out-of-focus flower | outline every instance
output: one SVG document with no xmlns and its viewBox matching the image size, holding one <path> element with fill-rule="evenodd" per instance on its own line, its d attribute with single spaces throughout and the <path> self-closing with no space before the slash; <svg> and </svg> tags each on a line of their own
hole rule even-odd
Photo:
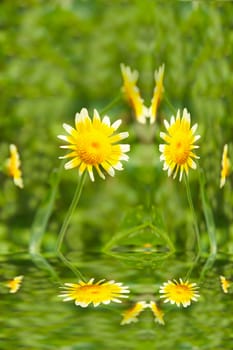
<svg viewBox="0 0 233 350">
<path fill-rule="evenodd" d="M 200 137 L 200 135 L 194 135 L 197 128 L 197 123 L 190 128 L 190 115 L 186 109 L 184 108 L 182 118 L 180 118 L 180 112 L 178 109 L 176 120 L 174 116 L 171 117 L 170 124 L 165 120 L 164 121 L 165 126 L 169 134 L 162 132 L 160 134 L 161 138 L 168 144 L 162 144 L 158 147 L 161 153 L 160 160 L 164 162 L 163 170 L 168 171 L 168 177 L 173 173 L 173 178 L 175 178 L 179 170 L 180 171 L 179 180 L 181 181 L 184 170 L 187 175 L 188 175 L 189 168 L 196 169 L 196 164 L 193 159 L 194 158 L 198 159 L 199 157 L 193 153 L 193 150 L 200 147 L 194 144 Z"/>
<path fill-rule="evenodd" d="M 222 188 L 224 186 L 226 181 L 226 177 L 228 177 L 230 173 L 230 160 L 228 156 L 228 146 L 226 143 L 224 146 L 222 157 L 221 167 L 222 165 L 221 171 L 220 184 L 220 188 Z"/>
<path fill-rule="evenodd" d="M 19 289 L 21 287 L 22 281 L 24 277 L 23 275 L 22 275 L 14 277 L 12 280 L 7 281 L 5 285 L 9 288 L 9 293 L 16 293 Z"/>
<path fill-rule="evenodd" d="M 148 304 L 152 311 L 155 317 L 155 322 L 156 322 L 163 325 L 165 324 L 164 319 L 164 313 L 157 305 L 154 301 L 150 301 L 150 304 Z"/>
<path fill-rule="evenodd" d="M 131 308 L 127 310 L 122 313 L 123 318 L 121 322 L 121 325 L 129 324 L 133 322 L 137 322 L 138 320 L 138 318 L 137 318 L 142 311 L 146 308 L 147 308 L 147 303 L 144 301 L 138 301 L 140 302 L 136 302 Z"/>
<path fill-rule="evenodd" d="M 133 72 L 129 66 L 126 66 L 122 63 L 120 66 L 123 79 L 123 90 L 126 97 L 126 98 L 133 109 L 137 120 L 140 123 L 145 124 L 146 122 L 146 118 L 148 113 L 148 109 L 144 106 L 144 101 L 141 97 L 139 89 L 136 84 L 138 79 L 138 71 L 134 70 Z"/>
<path fill-rule="evenodd" d="M 86 307 L 92 302 L 95 307 L 102 303 L 105 304 L 109 304 L 110 302 L 114 302 L 121 303 L 120 298 L 127 298 L 128 296 L 129 290 L 127 286 L 123 286 L 122 283 L 117 283 L 113 280 L 104 282 L 106 280 L 101 280 L 95 283 L 94 282 L 94 277 L 87 282 L 80 281 L 76 284 L 72 283 L 65 283 L 62 288 L 64 289 L 59 296 L 63 298 L 63 302 L 64 301 L 74 300 L 77 306 Z"/>
<path fill-rule="evenodd" d="M 22 173 L 20 169 L 20 163 L 21 165 L 19 154 L 17 148 L 14 144 L 11 144 L 10 147 L 10 156 L 6 163 L 6 165 L 9 176 L 13 177 L 14 184 L 19 187 L 22 188 L 23 188 L 23 184 Z"/>
<path fill-rule="evenodd" d="M 220 281 L 222 289 L 224 293 L 228 293 L 228 290 L 230 286 L 230 281 L 225 278 L 224 276 L 220 276 Z"/>
<path fill-rule="evenodd" d="M 179 281 L 174 280 L 172 281 L 165 282 L 160 288 L 160 293 L 162 294 L 160 297 L 165 299 L 164 302 L 170 302 L 171 304 L 175 304 L 179 307 L 181 304 L 185 307 L 189 306 L 191 303 L 191 301 L 197 301 L 199 294 L 197 290 L 198 288 L 196 284 L 197 283 L 190 283 L 187 281 L 183 282 L 183 281 L 180 277 Z"/>
<path fill-rule="evenodd" d="M 165 66 L 163 63 L 163 65 L 159 67 L 159 69 L 155 71 L 154 76 L 156 85 L 155 86 L 152 99 L 151 101 L 151 105 L 149 109 L 150 124 L 152 124 L 154 123 L 156 119 L 157 111 L 159 104 L 161 100 L 164 89 L 163 82 L 164 76 L 164 72 Z"/>
<path fill-rule="evenodd" d="M 130 146 L 127 144 L 118 144 L 116 143 L 128 137 L 128 132 L 124 132 L 116 134 L 113 134 L 121 124 L 121 120 L 117 120 L 111 126 L 109 116 L 104 116 L 103 120 L 100 119 L 98 112 L 94 109 L 94 116 L 92 121 L 89 117 L 87 109 L 83 108 L 80 113 L 77 113 L 75 117 L 75 128 L 74 128 L 67 124 L 62 124 L 69 136 L 59 135 L 58 138 L 67 142 L 69 144 L 59 147 L 71 150 L 71 152 L 59 158 L 73 158 L 65 164 L 65 169 L 69 169 L 77 167 L 79 168 L 79 174 L 82 175 L 86 169 L 87 170 L 92 181 L 94 181 L 93 167 L 94 167 L 101 178 L 106 179 L 101 169 L 104 169 L 109 175 L 114 176 L 115 170 L 124 170 L 121 161 L 127 161 L 129 157 L 125 153 L 130 150 Z"/>
</svg>

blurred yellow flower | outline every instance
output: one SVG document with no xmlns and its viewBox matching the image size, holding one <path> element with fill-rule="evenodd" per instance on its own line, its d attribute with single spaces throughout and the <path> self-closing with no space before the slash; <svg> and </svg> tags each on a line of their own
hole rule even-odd
<svg viewBox="0 0 233 350">
<path fill-rule="evenodd" d="M 104 116 L 103 120 L 100 119 L 98 112 L 94 109 L 94 116 L 92 121 L 89 117 L 87 109 L 83 108 L 80 113 L 77 113 L 75 117 L 75 128 L 74 128 L 67 124 L 62 124 L 69 136 L 60 135 L 57 137 L 70 144 L 59 147 L 71 150 L 71 152 L 59 158 L 74 158 L 65 164 L 65 169 L 69 169 L 78 167 L 80 176 L 86 169 L 88 172 L 91 180 L 94 181 L 93 167 L 94 167 L 101 178 L 106 179 L 101 169 L 104 169 L 109 175 L 114 176 L 115 173 L 114 169 L 119 170 L 124 170 L 121 161 L 127 161 L 128 157 L 125 153 L 130 150 L 130 146 L 127 144 L 115 144 L 118 142 L 128 137 L 128 132 L 124 132 L 116 134 L 113 134 L 121 124 L 121 120 L 117 120 L 111 126 L 109 116 Z"/>
<path fill-rule="evenodd" d="M 149 307 L 150 307 L 155 317 L 155 322 L 156 322 L 163 325 L 165 324 L 164 319 L 164 313 L 157 305 L 154 301 L 150 301 Z"/>
<path fill-rule="evenodd" d="M 220 281 L 222 289 L 224 293 L 228 293 L 228 290 L 230 286 L 230 281 L 225 278 L 224 276 L 220 276 Z"/>
<path fill-rule="evenodd" d="M 129 66 L 126 66 L 122 63 L 120 66 L 123 79 L 123 90 L 126 97 L 126 98 L 133 109 L 136 117 L 137 121 L 144 124 L 146 123 L 146 119 L 148 112 L 147 108 L 144 105 L 144 101 L 141 97 L 139 89 L 136 84 L 138 79 L 138 71 L 134 70 L 133 72 Z"/>
<path fill-rule="evenodd" d="M 105 304 L 109 304 L 110 302 L 114 302 L 121 303 L 120 298 L 127 298 L 128 296 L 129 290 L 127 286 L 123 286 L 122 283 L 116 283 L 115 281 L 111 281 L 103 282 L 106 280 L 101 280 L 97 283 L 93 283 L 95 278 L 91 278 L 87 283 L 80 281 L 76 284 L 72 283 L 64 283 L 64 289 L 59 296 L 63 298 L 63 302 L 64 301 L 74 300 L 76 305 L 83 307 L 87 307 L 91 302 L 95 307 L 102 303 Z"/>
<path fill-rule="evenodd" d="M 136 84 L 138 79 L 139 74 L 137 70 L 132 71 L 130 67 L 126 66 L 122 63 L 120 67 L 121 67 L 121 71 L 123 79 L 123 90 L 125 94 L 126 98 L 133 109 L 138 122 L 144 124 L 146 123 L 146 118 L 150 118 L 150 124 L 154 123 L 156 119 L 157 110 L 161 99 L 164 88 L 163 85 L 164 71 L 165 65 L 160 66 L 158 70 L 155 71 L 154 76 L 156 85 L 154 89 L 153 96 L 151 101 L 151 105 L 148 109 L 144 104 L 144 101 L 141 96 L 139 89 Z"/>
<path fill-rule="evenodd" d="M 228 157 L 228 146 L 226 143 L 224 146 L 222 157 L 221 167 L 222 166 L 221 170 L 220 187 L 221 189 L 224 186 L 226 181 L 226 177 L 229 176 L 230 172 L 230 159 Z"/>
<path fill-rule="evenodd" d="M 9 289 L 9 293 L 16 293 L 19 289 L 21 286 L 22 281 L 24 276 L 22 275 L 18 276 L 17 276 L 7 282 L 6 281 L 6 285 Z"/>
<path fill-rule="evenodd" d="M 170 124 L 165 120 L 164 123 L 167 130 L 168 134 L 161 132 L 160 134 L 161 138 L 168 144 L 162 144 L 158 147 L 161 153 L 160 160 L 164 162 L 163 170 L 168 170 L 168 177 L 173 173 L 173 178 L 175 178 L 179 170 L 180 172 L 179 181 L 181 181 L 184 170 L 187 175 L 190 168 L 196 169 L 196 164 L 192 158 L 200 158 L 194 154 L 192 150 L 200 147 L 194 144 L 200 137 L 200 135 L 194 135 L 197 128 L 197 124 L 193 125 L 191 129 L 190 124 L 190 115 L 186 109 L 184 108 L 182 118 L 180 118 L 180 112 L 178 109 L 176 120 L 174 116 L 171 117 Z"/>
<path fill-rule="evenodd" d="M 22 188 L 23 188 L 22 172 L 21 173 L 20 166 L 21 162 L 20 161 L 19 154 L 17 148 L 14 144 L 11 144 L 10 147 L 10 157 L 7 161 L 6 165 L 9 176 L 13 177 L 14 184 L 19 187 Z"/>
<path fill-rule="evenodd" d="M 163 82 L 164 76 L 164 72 L 165 66 L 163 63 L 163 65 L 159 67 L 159 68 L 154 74 L 155 82 L 156 84 L 154 89 L 153 96 L 151 101 L 151 105 L 149 109 L 150 124 L 152 124 L 155 122 L 156 118 L 157 111 L 159 104 L 161 100 L 164 89 Z"/>
<path fill-rule="evenodd" d="M 199 294 L 197 290 L 198 288 L 196 284 L 197 283 L 190 283 L 187 281 L 183 282 L 183 281 L 180 277 L 179 281 L 174 280 L 172 281 L 165 282 L 160 288 L 160 293 L 162 294 L 160 297 L 165 299 L 164 302 L 170 302 L 171 304 L 175 304 L 179 307 L 181 304 L 185 307 L 189 306 L 191 303 L 191 301 L 197 301 Z"/>
<path fill-rule="evenodd" d="M 142 311 L 146 308 L 147 308 L 147 303 L 144 301 L 139 301 L 134 304 L 133 307 L 127 310 L 122 313 L 123 318 L 121 322 L 121 325 L 129 324 L 133 322 L 137 322 L 138 320 L 138 318 L 137 318 Z"/>
</svg>

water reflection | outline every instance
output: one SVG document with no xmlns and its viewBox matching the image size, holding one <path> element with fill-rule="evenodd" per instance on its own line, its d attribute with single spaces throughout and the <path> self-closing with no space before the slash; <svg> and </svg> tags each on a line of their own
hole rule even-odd
<svg viewBox="0 0 233 350">
<path fill-rule="evenodd" d="M 198 283 L 200 296 L 199 301 L 186 308 L 163 303 L 159 296 L 159 288 L 163 282 L 171 279 L 185 276 L 193 261 L 193 254 L 173 254 L 165 259 L 154 261 L 152 252 L 150 265 L 147 258 L 147 264 L 135 264 L 129 263 L 129 259 L 122 259 L 118 256 L 95 253 L 79 253 L 70 253 L 68 257 L 87 278 L 93 277 L 97 280 L 104 278 L 121 282 L 129 287 L 131 292 L 128 299 L 124 299 L 121 304 L 100 305 L 96 308 L 90 306 L 86 309 L 76 306 L 73 302 L 63 303 L 58 297 L 60 284 L 67 282 L 74 283 L 78 282 L 71 271 L 55 257 L 46 257 L 47 261 L 57 274 L 59 281 L 55 281 L 48 271 L 38 268 L 27 253 L 1 258 L 1 296 L 0 300 L 1 310 L 1 349 L 21 348 L 26 349 L 60 349 L 64 350 L 89 349 L 142 349 L 146 346 L 156 349 L 232 349 L 232 290 L 227 294 L 223 293 L 218 276 L 223 275 L 231 279 L 232 257 L 219 254 L 210 269 L 206 270 L 204 275 L 200 278 L 203 269 L 206 263 L 206 259 L 201 259 L 193 269 L 190 278 L 192 282 Z M 164 313 L 164 325 L 155 322 L 155 318 L 149 307 L 141 312 L 136 323 L 121 325 L 122 319 L 122 314 L 136 303 L 143 300 L 147 302 L 155 302 Z M 11 278 L 20 275 L 25 275 L 20 291 L 11 295 L 3 283 Z"/>
</svg>

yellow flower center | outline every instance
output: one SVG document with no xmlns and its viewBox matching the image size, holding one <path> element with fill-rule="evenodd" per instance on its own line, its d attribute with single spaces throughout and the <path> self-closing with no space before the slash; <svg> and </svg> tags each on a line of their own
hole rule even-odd
<svg viewBox="0 0 233 350">
<path fill-rule="evenodd" d="M 173 162 L 177 164 L 182 165 L 186 163 L 188 159 L 190 152 L 190 145 L 191 143 L 189 137 L 182 131 L 178 132 L 172 137 L 172 138 L 170 146 L 170 152 Z"/>
<path fill-rule="evenodd" d="M 108 137 L 99 131 L 93 130 L 94 131 L 87 132 L 81 135 L 79 139 L 77 141 L 77 151 L 78 155 L 82 161 L 86 164 L 91 165 L 96 165 L 100 164 L 106 160 L 107 159 L 108 159 L 111 154 L 111 144 Z"/>
<path fill-rule="evenodd" d="M 189 286 L 183 285 L 176 285 L 170 288 L 172 289 L 169 292 L 173 300 L 177 302 L 181 302 L 187 300 L 189 300 L 192 295 L 192 291 L 191 291 Z"/>
</svg>

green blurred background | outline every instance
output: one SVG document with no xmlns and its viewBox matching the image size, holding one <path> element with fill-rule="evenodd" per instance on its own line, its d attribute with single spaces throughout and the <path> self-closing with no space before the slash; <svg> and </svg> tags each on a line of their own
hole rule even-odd
<svg viewBox="0 0 233 350">
<path fill-rule="evenodd" d="M 140 72 L 139 85 L 145 102 L 149 105 L 154 85 L 153 71 L 165 62 L 165 93 L 175 108 L 187 107 L 191 114 L 193 123 L 199 123 L 198 133 L 202 135 L 199 144 L 200 167 L 204 169 L 206 177 L 206 194 L 211 205 L 217 230 L 217 240 L 220 249 L 228 253 L 233 253 L 233 216 L 232 177 L 228 179 L 225 187 L 220 191 L 219 185 L 221 157 L 224 143 L 228 143 L 232 154 L 233 108 L 232 104 L 233 80 L 233 29 L 232 25 L 233 5 L 231 1 L 206 1 L 76 0 L 17 0 L 13 2 L 4 0 L 0 4 L 0 62 L 1 66 L 0 85 L 1 92 L 0 115 L 0 161 L 3 169 L 9 154 L 9 143 L 15 143 L 20 151 L 25 188 L 21 190 L 15 187 L 11 179 L 1 172 L 0 211 L 0 253 L 11 253 L 27 249 L 34 219 L 38 210 L 45 201 L 52 183 L 51 174 L 60 167 L 58 157 L 65 153 L 59 149 L 60 143 L 56 135 L 63 133 L 62 123 L 74 124 L 74 114 L 84 107 L 88 108 L 92 116 L 93 107 L 101 111 L 121 92 L 122 81 L 120 71 L 121 61 Z M 149 128 L 135 124 L 132 112 L 122 97 L 121 101 L 107 112 L 112 121 L 122 117 L 123 123 L 120 131 L 130 131 L 129 141 L 131 145 L 130 160 L 125 166 L 125 171 L 104 181 L 96 177 L 95 183 L 86 182 L 80 204 L 69 229 L 65 246 L 69 249 L 97 250 L 124 226 L 124 219 L 130 209 L 131 223 L 133 219 L 132 209 L 142 205 L 146 217 L 147 212 L 146 205 L 150 196 L 154 205 L 153 214 L 161 219 L 159 224 L 169 236 L 178 250 L 189 249 L 193 245 L 192 218 L 186 197 L 184 183 L 168 179 L 159 160 L 158 146 L 160 142 L 159 133 L 163 128 L 163 118 L 170 119 L 172 112 L 163 99 L 159 109 L 156 125 Z M 73 195 L 78 176 L 76 169 L 63 172 L 53 211 L 43 240 L 42 249 L 47 252 L 53 251 L 59 230 Z M 200 197 L 197 172 L 191 171 L 189 178 L 202 237 L 201 241 L 203 249 L 208 251 L 208 239 Z"/>
</svg>

